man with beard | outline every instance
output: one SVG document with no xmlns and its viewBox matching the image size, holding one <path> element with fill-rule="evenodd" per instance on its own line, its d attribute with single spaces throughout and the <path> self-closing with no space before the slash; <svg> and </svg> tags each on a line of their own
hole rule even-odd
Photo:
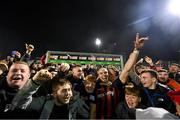
<svg viewBox="0 0 180 120">
<path fill-rule="evenodd" d="M 179 90 L 180 90 L 180 84 L 176 81 L 173 79 L 169 78 L 169 76 L 168 71 L 164 69 L 160 69 L 159 71 L 158 69 L 158 82 L 166 86 L 172 90 L 176 91 Z"/>
<path fill-rule="evenodd" d="M 171 78 L 175 80 L 179 83 L 180 83 L 180 74 L 178 73 L 180 68 L 180 65 L 176 63 L 172 63 L 170 67 L 169 68 L 169 78 Z"/>
</svg>

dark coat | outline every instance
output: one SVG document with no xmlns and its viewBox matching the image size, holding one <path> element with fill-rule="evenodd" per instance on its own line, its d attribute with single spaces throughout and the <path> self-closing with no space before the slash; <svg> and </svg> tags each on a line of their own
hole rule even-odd
<svg viewBox="0 0 180 120">
<path fill-rule="evenodd" d="M 116 118 L 123 119 L 135 119 L 135 109 L 132 109 L 128 107 L 125 101 L 123 101 L 118 104 L 117 105 L 115 110 L 115 114 Z M 144 105 L 140 104 L 137 108 L 146 108 Z"/>
<path fill-rule="evenodd" d="M 39 113 L 40 117 L 37 118 L 48 119 L 51 115 L 52 110 L 53 112 L 53 107 L 55 106 L 54 99 L 51 95 L 36 97 L 32 97 L 33 94 L 38 90 L 39 86 L 35 84 L 34 83 L 34 82 L 30 80 L 25 86 L 21 89 L 13 100 L 12 105 L 12 109 L 9 110 L 11 111 L 15 109 L 13 108 L 18 108 L 22 110 L 31 111 L 37 111 L 35 112 Z M 89 112 L 88 107 L 82 99 L 81 100 L 78 91 L 76 94 L 76 91 L 73 95 L 73 97 L 68 105 L 68 107 L 66 111 L 68 111 L 68 118 L 64 118 L 67 119 L 76 119 L 78 115 L 81 118 L 89 118 Z M 57 106 L 56 104 L 56 107 L 60 108 L 64 108 L 62 104 L 62 106 Z"/>
</svg>

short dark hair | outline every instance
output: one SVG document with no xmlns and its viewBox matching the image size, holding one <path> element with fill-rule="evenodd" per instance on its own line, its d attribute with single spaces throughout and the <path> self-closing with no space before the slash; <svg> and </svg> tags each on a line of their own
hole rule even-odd
<svg viewBox="0 0 180 120">
<path fill-rule="evenodd" d="M 158 74 L 160 72 L 167 72 L 168 74 L 168 70 L 164 69 L 162 69 L 158 70 Z"/>
<path fill-rule="evenodd" d="M 174 65 L 172 66 L 176 66 L 180 68 L 180 65 L 176 63 L 172 63 L 171 66 Z"/>
<path fill-rule="evenodd" d="M 69 84 L 71 87 L 72 89 L 72 85 L 69 80 L 60 78 L 56 78 L 58 79 L 54 79 L 52 83 L 52 88 L 53 92 L 55 92 L 60 88 L 58 87 L 62 86 L 66 84 Z"/>
<path fill-rule="evenodd" d="M 144 73 L 150 73 L 151 76 L 156 78 L 157 79 L 158 78 L 158 74 L 157 71 L 156 71 L 152 69 L 145 69 L 139 74 L 142 75 Z"/>
</svg>

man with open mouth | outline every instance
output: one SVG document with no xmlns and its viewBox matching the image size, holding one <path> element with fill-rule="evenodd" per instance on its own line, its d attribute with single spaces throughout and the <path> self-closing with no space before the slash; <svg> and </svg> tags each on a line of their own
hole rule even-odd
<svg viewBox="0 0 180 120">
<path fill-rule="evenodd" d="M 20 109 L 28 111 L 35 111 L 39 114 L 38 118 L 43 119 L 75 119 L 79 117 L 84 118 L 88 118 L 88 111 L 83 107 L 88 106 L 83 102 L 85 101 L 81 100 L 78 92 L 73 91 L 72 85 L 69 80 L 65 79 L 57 78 L 52 79 L 52 75 L 49 71 L 45 69 L 41 69 L 41 70 L 37 72 L 31 80 L 26 83 L 13 100 L 12 105 L 11 103 L 12 107 L 10 110 L 15 111 L 16 109 Z M 52 93 L 47 96 L 32 96 L 44 82 L 49 81 L 47 80 L 52 80 Z"/>
<path fill-rule="evenodd" d="M 24 85 L 29 79 L 30 75 L 30 69 L 28 64 L 24 62 L 20 61 L 16 61 L 18 62 L 13 63 L 10 67 L 6 77 L 5 78 L 0 80 L 0 118 L 1 118 L 8 116 L 5 114 L 6 110 L 10 107 L 11 102 L 16 94 Z"/>
</svg>

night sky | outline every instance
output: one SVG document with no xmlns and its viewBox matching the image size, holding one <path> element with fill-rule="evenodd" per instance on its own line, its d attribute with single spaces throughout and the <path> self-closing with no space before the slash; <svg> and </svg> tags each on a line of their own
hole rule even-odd
<svg viewBox="0 0 180 120">
<path fill-rule="evenodd" d="M 0 58 L 5 58 L 13 50 L 17 50 L 22 53 L 25 52 L 25 43 L 30 43 L 34 45 L 35 49 L 31 56 L 36 57 L 43 55 L 48 50 L 80 52 L 95 52 L 115 54 L 121 54 L 127 57 L 133 48 L 133 41 L 137 32 L 139 32 L 141 36 L 149 36 L 149 40 L 145 45 L 141 52 L 141 56 L 147 55 L 151 57 L 155 60 L 161 59 L 162 60 L 174 60 L 179 61 L 180 57 L 180 33 L 180 18 L 169 13 L 166 8 L 168 0 L 56 0 L 42 1 L 34 0 L 14 1 L 4 0 L 0 2 Z M 102 40 L 103 44 L 99 49 L 95 46 L 94 42 L 97 37 Z"/>
</svg>

